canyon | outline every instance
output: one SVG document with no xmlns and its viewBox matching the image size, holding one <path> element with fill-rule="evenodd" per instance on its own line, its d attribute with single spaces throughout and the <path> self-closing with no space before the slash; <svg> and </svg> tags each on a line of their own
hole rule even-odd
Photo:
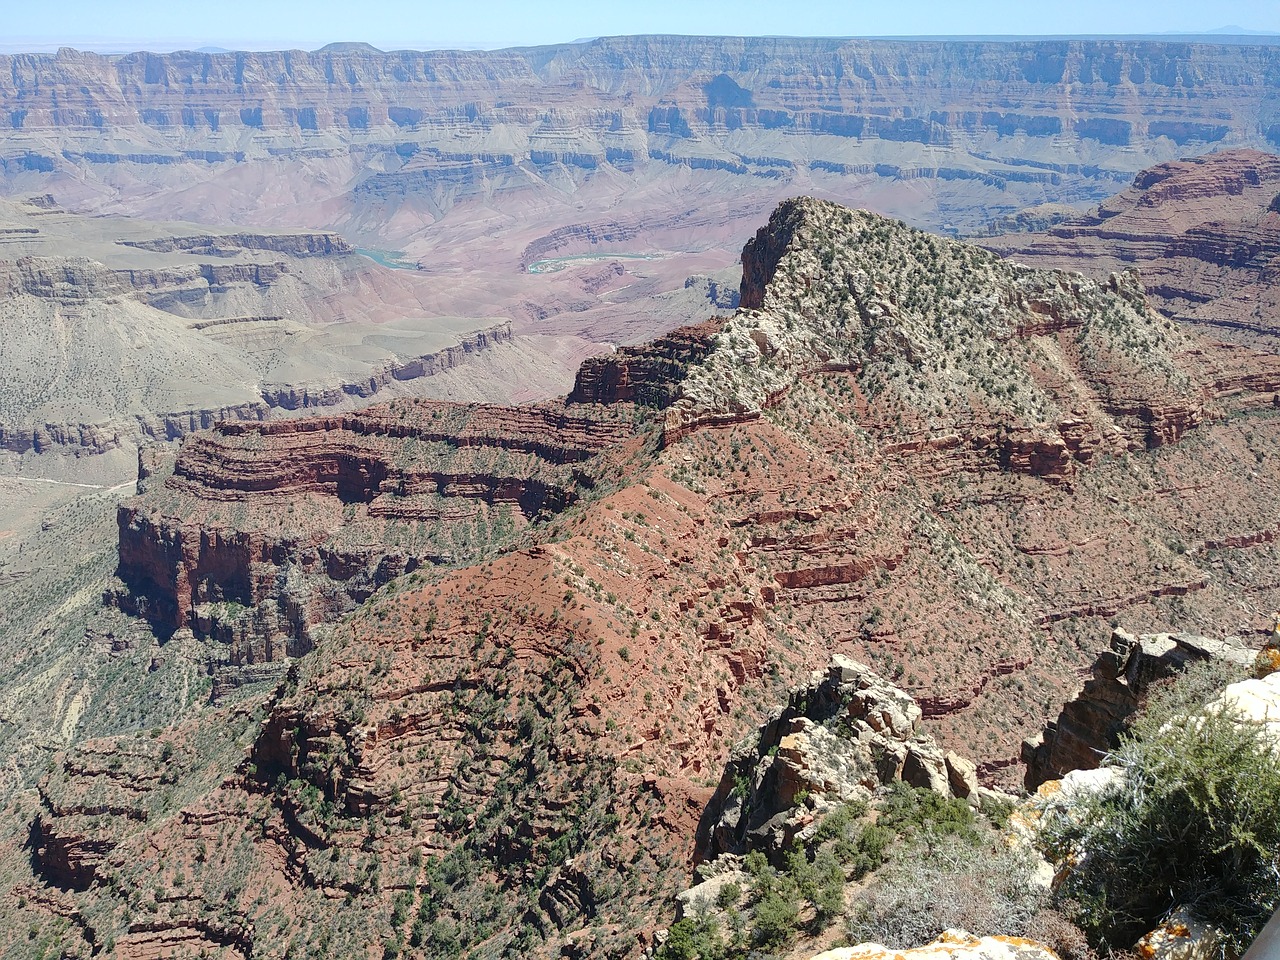
<svg viewBox="0 0 1280 960">
<path fill-rule="evenodd" d="M 174 719 L 152 729 L 78 738 L 32 792 L 15 792 L 1 866 L 11 887 L 2 928 L 77 955 L 153 956 L 187 949 L 243 957 L 299 949 L 342 956 L 370 943 L 443 955 L 461 943 L 541 955 L 626 956 L 650 944 L 672 894 L 687 885 L 698 821 L 722 779 L 729 748 L 835 652 L 857 659 L 914 697 L 922 736 L 973 760 L 971 775 L 987 786 L 1017 784 L 1021 743 L 1059 713 L 1117 624 L 1135 633 L 1230 631 L 1256 647 L 1276 606 L 1277 358 L 1255 347 L 1212 340 L 1153 311 L 1133 273 L 1103 279 L 1031 268 L 875 215 L 807 198 L 783 203 L 744 248 L 739 311 L 584 363 L 567 398 L 519 408 L 400 399 L 320 419 L 225 424 L 141 465 L 140 492 L 118 507 L 118 574 L 83 641 L 101 664 L 163 661 L 134 689 L 167 691 L 182 663 L 205 683 Z"/>
<path fill-rule="evenodd" d="M 1263 40 L 1248 44 L 1107 40 L 968 42 L 649 36 L 500 51 L 379 51 L 366 45 L 337 45 L 314 52 L 133 54 L 111 58 L 64 48 L 55 55 L 8 55 L 0 72 L 0 110 L 8 116 L 3 172 L 8 184 L 46 183 L 81 209 L 109 203 L 129 213 L 177 212 L 196 221 L 324 217 L 330 226 L 390 238 L 436 249 L 450 208 L 484 200 L 489 237 L 558 205 L 561 218 L 588 197 L 651 191 L 658 179 L 713 196 L 733 182 L 742 211 L 632 208 L 603 221 L 564 221 L 558 231 L 528 238 L 517 251 L 525 262 L 571 247 L 636 242 L 661 231 L 724 230 L 778 196 L 812 186 L 843 190 L 873 188 L 937 226 L 971 224 L 976 210 L 1015 212 L 1047 194 L 1068 202 L 1103 198 L 1145 166 L 1189 152 L 1280 143 L 1280 125 L 1272 100 L 1277 48 Z M 498 197 L 519 207 L 496 221 Z M 310 182 L 291 181 L 291 171 L 311 173 Z M 273 190 L 257 190 L 273 170 Z M 456 220 L 448 243 L 459 248 Z"/>
<path fill-rule="evenodd" d="M 519 403 L 563 394 L 584 358 L 734 309 L 739 241 L 785 197 L 809 194 L 875 210 L 945 234 L 983 234 L 1000 222 L 1048 223 L 1112 196 L 1142 168 L 1196 154 L 1280 145 L 1275 44 L 1135 40 L 967 42 L 651 36 L 499 51 L 385 51 L 343 43 L 316 52 L 6 55 L 0 62 L 0 237 L 6 352 L 11 367 L 30 369 L 53 331 L 64 376 L 51 384 L 28 372 L 0 398 L 0 464 L 8 473 L 111 485 L 128 477 L 138 441 L 172 439 L 225 418 L 258 420 L 313 406 L 357 407 L 376 393 Z M 80 345 L 91 333 L 112 346 L 91 358 Z M 1238 290 L 1238 314 L 1256 300 L 1248 287 Z"/>
<path fill-rule="evenodd" d="M 135 472 L 139 446 L 174 439 L 224 420 L 263 421 L 318 408 L 349 410 L 379 396 L 455 396 L 462 399 L 531 399 L 557 392 L 564 356 L 578 359 L 603 347 L 571 338 L 532 339 L 514 334 L 509 319 L 440 317 L 424 304 L 426 287 L 416 272 L 386 268 L 358 253 L 336 233 L 230 232 L 224 229 L 68 213 L 46 196 L 0 205 L 0 313 L 7 373 L 0 395 L 0 464 L 6 472 L 77 482 L 118 482 Z M 494 386 L 499 371 L 520 375 L 521 387 Z"/>
<path fill-rule="evenodd" d="M 820 793 L 824 723 L 847 711 L 861 791 L 898 778 L 976 802 L 1095 761 L 1159 677 L 1210 652 L 1247 663 L 1280 609 L 1280 362 L 1274 346 L 1280 215 L 1280 45 L 1169 40 L 905 41 L 636 37 L 502 51 L 384 52 L 352 43 L 313 52 L 0 56 L 0 772 L 0 951 L 17 956 L 488 956 L 632 957 L 654 948 L 699 860 L 805 829 L 802 795 Z"/>
</svg>

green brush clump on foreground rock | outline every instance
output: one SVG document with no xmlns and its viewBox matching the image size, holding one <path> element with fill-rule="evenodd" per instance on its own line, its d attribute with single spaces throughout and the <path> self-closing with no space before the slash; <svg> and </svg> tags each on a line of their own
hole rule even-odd
<svg viewBox="0 0 1280 960">
<path fill-rule="evenodd" d="M 1266 727 L 1239 712 L 1229 694 L 1207 706 L 1191 695 L 1203 688 L 1199 671 L 1193 672 L 1151 703 L 1108 762 L 1122 773 L 1106 789 L 1081 800 L 1071 814 L 1048 827 L 1049 852 L 1059 861 L 1075 862 L 1060 893 L 1077 904 L 1076 919 L 1097 944 L 1126 948 L 1180 906 L 1226 933 L 1224 948 L 1237 954 L 1247 948 L 1280 903 L 1280 759 Z"/>
</svg>

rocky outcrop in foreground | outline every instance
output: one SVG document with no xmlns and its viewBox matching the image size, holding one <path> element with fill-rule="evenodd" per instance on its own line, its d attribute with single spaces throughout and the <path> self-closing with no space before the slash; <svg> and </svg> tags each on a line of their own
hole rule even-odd
<svg viewBox="0 0 1280 960">
<path fill-rule="evenodd" d="M 867 800 L 880 786 L 899 780 L 950 797 L 979 798 L 974 763 L 942 748 L 919 728 L 922 712 L 912 697 L 865 666 L 838 654 L 824 673 L 815 674 L 813 685 L 794 689 L 786 706 L 751 738 L 736 748 L 700 823 L 697 859 L 710 860 L 723 853 L 742 854 L 758 849 L 776 855 L 790 847 L 824 812 L 838 805 Z"/>
<path fill-rule="evenodd" d="M 811 960 L 1057 960 L 1057 956 L 1052 950 L 1031 940 L 1002 936 L 978 938 L 962 930 L 948 930 L 932 942 L 920 947 L 904 950 L 892 950 L 878 944 L 863 944 L 831 950 L 816 956 Z"/>
<path fill-rule="evenodd" d="M 1253 664 L 1256 654 L 1235 637 L 1223 640 L 1180 634 L 1133 635 L 1119 629 L 1112 634 L 1110 649 L 1099 656 L 1092 668 L 1092 676 L 1081 692 L 1064 706 L 1056 721 L 1051 722 L 1043 733 L 1024 742 L 1021 756 L 1026 765 L 1025 786 L 1031 792 L 1047 781 L 1056 780 L 1074 770 L 1088 770 L 1098 767 L 1106 753 L 1118 745 L 1120 735 L 1144 702 L 1151 685 L 1172 678 L 1194 661 L 1219 660 L 1236 665 L 1242 672 Z"/>
</svg>

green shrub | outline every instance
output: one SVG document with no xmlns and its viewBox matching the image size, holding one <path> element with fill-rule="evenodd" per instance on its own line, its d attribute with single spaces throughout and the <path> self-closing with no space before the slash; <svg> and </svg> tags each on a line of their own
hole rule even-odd
<svg viewBox="0 0 1280 960">
<path fill-rule="evenodd" d="M 1176 688 L 1139 718 L 1110 761 L 1126 774 L 1113 788 L 1086 800 L 1046 829 L 1048 853 L 1060 862 L 1073 858 L 1078 864 L 1064 883 L 1062 894 L 1078 902 L 1075 920 L 1099 945 L 1127 947 L 1176 907 L 1182 906 L 1227 932 L 1231 948 L 1242 952 L 1280 904 L 1280 763 L 1257 726 L 1228 713 L 1184 708 L 1186 699 Z"/>
<path fill-rule="evenodd" d="M 759 946 L 766 948 L 778 947 L 789 941 L 796 932 L 799 924 L 799 911 L 795 897 L 786 895 L 789 891 L 775 889 L 768 892 L 755 906 L 753 932 L 755 943 Z"/>
<path fill-rule="evenodd" d="M 978 838 L 973 811 L 965 800 L 954 798 L 946 798 L 928 789 L 911 787 L 899 781 L 894 781 L 882 803 L 880 823 L 898 833 L 910 835 L 924 833 L 937 836 L 955 835 L 975 843 Z"/>
<path fill-rule="evenodd" d="M 834 851 L 838 859 L 848 866 L 854 878 L 859 879 L 882 866 L 886 858 L 886 851 L 897 835 L 893 830 L 880 824 L 872 824 L 862 828 L 857 834 L 838 840 Z"/>
<path fill-rule="evenodd" d="M 667 940 L 657 954 L 659 960 L 720 960 L 725 954 L 725 948 L 717 926 L 711 918 L 687 917 L 671 925 Z"/>
<path fill-rule="evenodd" d="M 741 899 L 742 893 L 742 889 L 738 884 L 730 882 L 721 887 L 716 897 L 716 904 L 719 909 L 726 910 L 737 905 Z"/>
<path fill-rule="evenodd" d="M 822 929 L 840 914 L 844 906 L 844 872 L 832 851 L 828 849 L 819 852 L 813 863 L 813 892 L 808 897 L 815 910 L 815 924 L 818 929 Z"/>
</svg>

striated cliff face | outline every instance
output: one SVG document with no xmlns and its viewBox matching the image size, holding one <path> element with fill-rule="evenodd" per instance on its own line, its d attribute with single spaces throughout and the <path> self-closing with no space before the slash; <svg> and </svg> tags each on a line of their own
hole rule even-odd
<svg viewBox="0 0 1280 960">
<path fill-rule="evenodd" d="M 1061 177 L 1097 177 L 1121 147 L 1146 152 L 1280 140 L 1264 84 L 1241 82 L 1271 75 L 1275 47 L 1147 41 L 918 42 L 814 39 L 650 36 L 606 38 L 579 44 L 517 50 L 383 53 L 370 48 L 253 53 L 99 56 L 67 49 L 55 55 L 7 55 L 0 71 L 0 105 L 27 152 L 10 160 L 16 169 L 132 163 L 209 165 L 301 149 L 320 156 L 352 145 L 399 160 L 400 167 L 361 186 L 368 195 L 412 191 L 414 180 L 473 186 L 481 175 L 560 166 L 589 172 L 608 166 L 628 171 L 656 162 L 756 176 L 784 175 L 801 162 L 854 165 L 861 152 L 840 150 L 841 140 L 912 147 L 862 154 L 863 164 L 936 177 L 1056 182 Z M 53 132 L 73 148 L 48 156 L 37 146 Z M 806 159 L 798 140 L 816 137 L 834 141 Z M 95 143 L 103 131 L 124 136 L 109 150 Z M 750 143 L 765 136 L 783 147 L 772 154 Z M 1194 103 L 1179 94 L 1188 85 L 1198 92 Z M 927 162 L 921 146 L 942 147 Z M 1043 153 L 1043 162 L 1012 163 Z M 504 127 L 516 137 L 492 136 Z"/>
<path fill-rule="evenodd" d="M 683 381 L 690 367 L 704 360 L 714 348 L 714 337 L 723 328 L 724 320 L 712 319 L 699 324 L 680 328 L 643 346 L 621 348 L 611 355 L 588 359 L 579 369 L 573 388 L 565 401 L 570 404 L 581 403 L 612 404 L 628 402 L 664 410 L 679 397 Z"/>
<path fill-rule="evenodd" d="M 122 607 L 143 614 L 165 635 L 184 628 L 230 644 L 224 658 L 231 667 L 248 667 L 306 653 L 311 647 L 313 626 L 336 619 L 392 579 L 426 564 L 463 565 L 515 541 L 530 523 L 560 511 L 592 488 L 607 470 L 606 454 L 631 442 L 635 432 L 626 409 L 467 406 L 419 401 L 401 401 L 355 414 L 260 424 L 226 423 L 186 444 L 166 477 L 149 464 L 145 495 L 120 507 L 120 577 L 127 590 L 116 596 Z"/>
<path fill-rule="evenodd" d="M 883 210 L 919 224 L 960 232 L 983 231 L 989 219 L 1045 203 L 1098 202 L 1151 164 L 1222 148 L 1280 144 L 1280 116 L 1274 106 L 1277 46 L 1122 40 L 970 42 L 644 36 L 502 51 L 381 52 L 366 48 L 251 53 L 102 56 L 71 50 L 0 58 L 0 182 L 11 192 L 48 191 L 85 209 L 117 210 L 219 223 L 305 224 L 335 228 L 424 265 L 484 267 L 501 277 L 544 256 L 626 250 L 737 252 L 739 233 L 787 196 L 808 192 Z M 509 223 L 495 197 L 520 202 L 521 224 Z M 679 185 L 668 200 L 648 185 L 660 180 Z M 565 193 L 584 201 L 566 214 Z M 475 299 L 469 290 L 450 312 Z"/>
<path fill-rule="evenodd" d="M 1251 150 L 1229 150 L 1198 158 L 1166 163 L 1139 174 L 1128 189 L 1102 203 L 1092 214 L 1068 220 L 1040 233 L 992 239 L 988 245 L 1006 255 L 1032 265 L 1076 269 L 1096 276 L 1131 267 L 1141 271 L 1143 285 L 1155 308 L 1181 321 L 1211 327 L 1215 335 L 1246 343 L 1272 343 L 1278 332 L 1275 318 L 1280 314 L 1276 281 L 1280 276 L 1280 217 L 1276 199 L 1280 194 L 1280 156 Z"/>
<path fill-rule="evenodd" d="M 731 744 L 758 727 L 788 688 L 839 653 L 864 663 L 916 701 L 901 730 L 943 751 L 916 749 L 912 776 L 956 790 L 945 751 L 973 757 L 972 775 L 953 763 L 964 787 L 1015 782 L 1019 745 L 1060 708 L 1112 628 L 1256 632 L 1280 601 L 1272 577 L 1280 518 L 1280 434 L 1272 403 L 1280 372 L 1266 354 L 1207 342 L 1149 310 L 1129 277 L 1103 283 L 1011 266 L 990 254 L 827 203 L 804 199 L 786 205 L 764 230 L 771 265 L 745 257 L 764 294 L 714 331 L 618 355 L 578 381 L 585 401 L 519 408 L 403 403 L 297 424 L 229 425 L 188 441 L 171 475 L 156 471 L 121 515 L 123 599 L 201 635 L 223 693 L 237 680 L 233 659 L 279 667 L 304 648 L 252 727 L 252 746 L 221 763 L 221 778 L 136 822 L 125 812 L 85 817 L 74 802 L 111 774 L 69 755 L 40 800 L 34 868 L 49 884 L 84 885 L 58 908 L 95 917 L 91 930 L 58 928 L 80 954 L 146 937 L 146 950 L 223 949 L 232 931 L 254 956 L 298 947 L 350 954 L 377 942 L 444 953 L 457 942 L 542 956 L 630 956 L 644 946 L 692 864 L 698 820 L 718 787 Z M 634 372 L 673 361 L 683 376 L 653 409 L 620 399 Z M 32 898 L 1 931 L 24 931 L 53 910 Z M 178 729 L 197 731 L 214 722 L 210 706 Z M 318 625 L 367 596 L 340 622 Z"/>
</svg>

